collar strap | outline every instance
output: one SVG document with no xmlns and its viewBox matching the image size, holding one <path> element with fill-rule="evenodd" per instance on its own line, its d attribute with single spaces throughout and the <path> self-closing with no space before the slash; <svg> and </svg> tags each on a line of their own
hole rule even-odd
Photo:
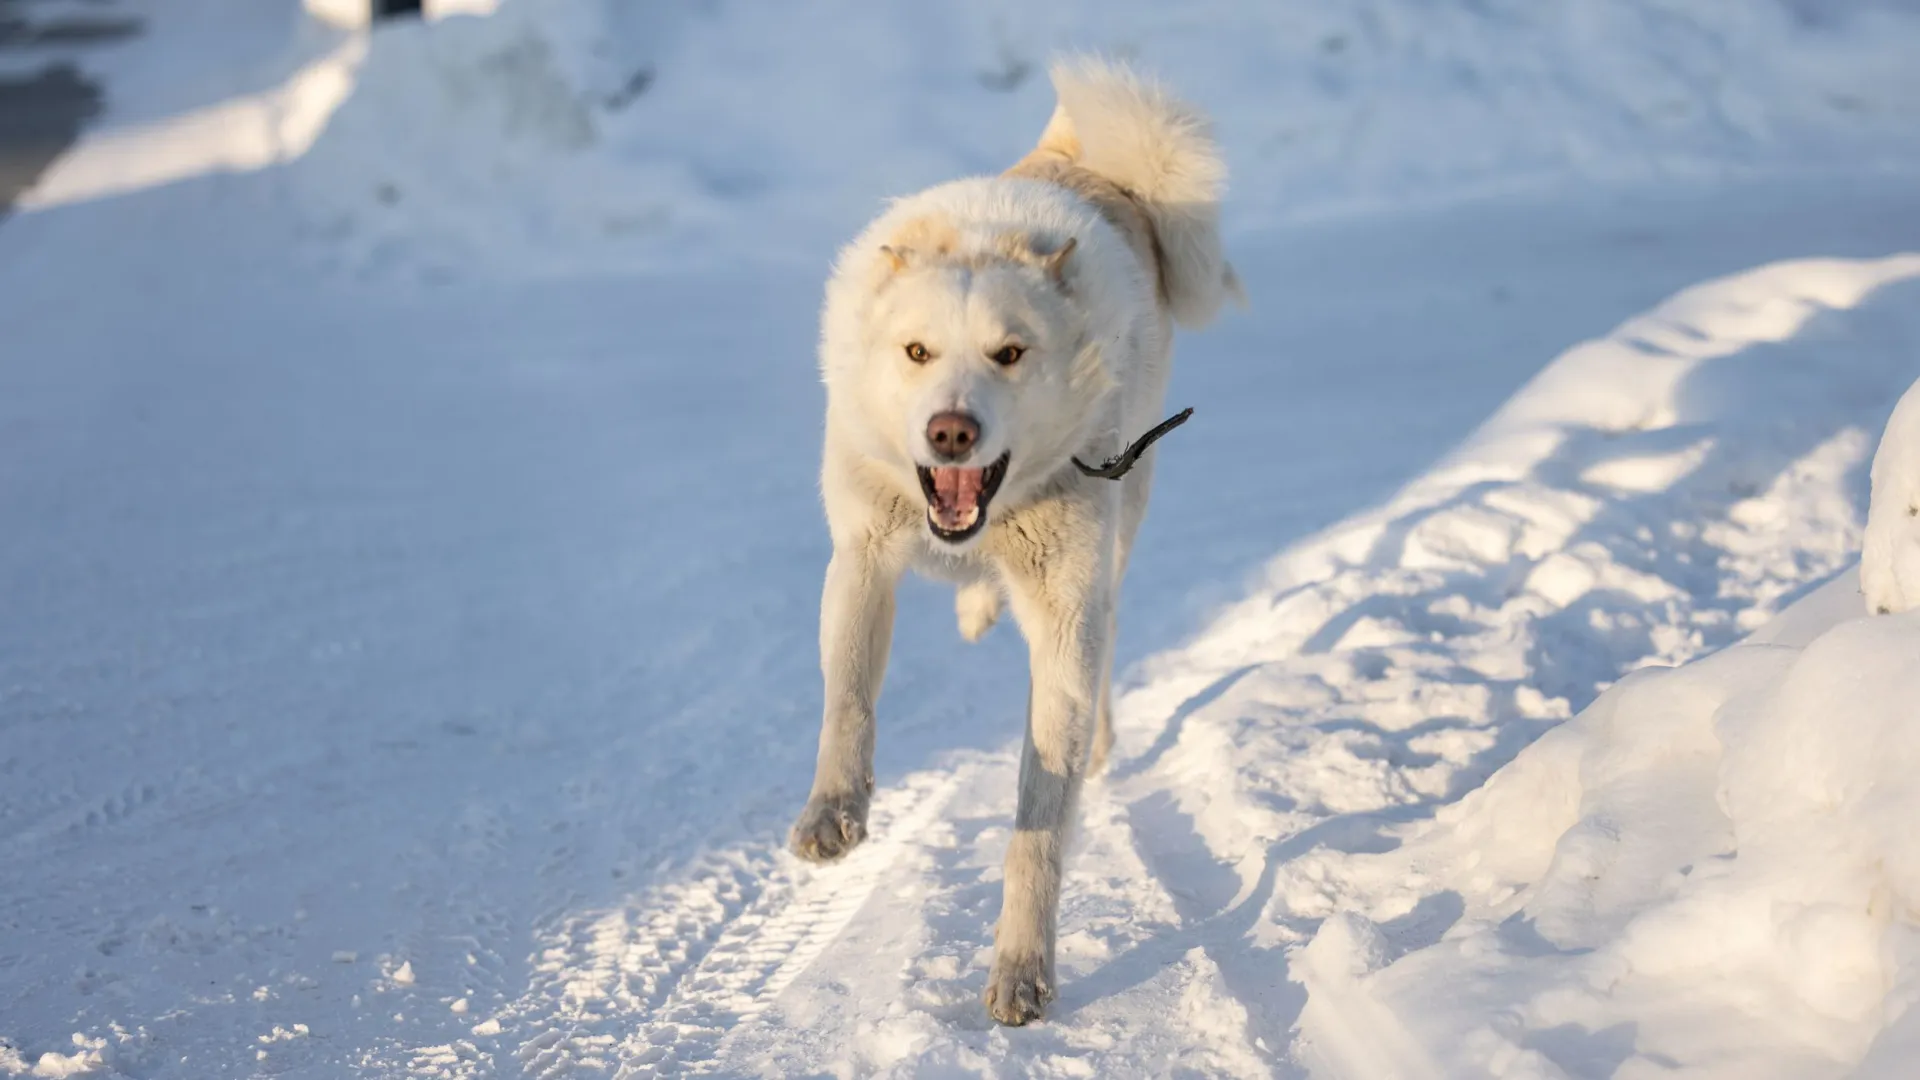
<svg viewBox="0 0 1920 1080">
<path fill-rule="evenodd" d="M 1098 467 L 1090 466 L 1075 457 L 1071 461 L 1081 473 L 1089 477 L 1111 480 L 1119 480 L 1134 467 L 1141 455 L 1156 441 L 1188 420 L 1195 410 L 1189 407 L 1163 421 L 1136 440 L 1120 454 Z"/>
</svg>

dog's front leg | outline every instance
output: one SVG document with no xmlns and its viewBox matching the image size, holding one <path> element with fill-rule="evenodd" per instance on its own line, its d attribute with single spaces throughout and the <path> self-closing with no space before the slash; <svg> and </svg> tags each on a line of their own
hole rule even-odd
<svg viewBox="0 0 1920 1080">
<path fill-rule="evenodd" d="M 899 571 L 875 542 L 838 545 L 828 568 L 822 599 L 820 641 L 825 697 L 816 769 L 809 800 L 791 830 L 790 843 L 796 855 L 821 863 L 839 858 L 865 839 L 868 809 L 874 783 L 872 773 L 875 742 L 875 707 L 888 659 Z"/>
<path fill-rule="evenodd" d="M 996 933 L 995 957 L 984 995 L 989 1014 L 1003 1024 L 1020 1025 L 1039 1017 L 1055 993 L 1055 944 L 1064 850 L 1088 759 L 1089 743 L 1099 702 L 1111 600 L 1107 524 L 1092 505 L 1054 504 L 1014 531 L 1008 542 L 1021 548 L 1003 562 L 1013 610 L 1029 642 L 1031 675 L 1027 730 L 1021 765 L 1015 826 L 1005 865 L 1003 908 Z"/>
</svg>

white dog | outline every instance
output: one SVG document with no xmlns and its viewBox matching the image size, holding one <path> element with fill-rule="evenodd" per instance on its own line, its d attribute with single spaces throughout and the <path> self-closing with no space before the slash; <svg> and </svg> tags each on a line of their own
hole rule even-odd
<svg viewBox="0 0 1920 1080">
<path fill-rule="evenodd" d="M 873 776 L 875 710 L 889 650 L 897 579 L 908 568 L 957 582 L 960 630 L 971 641 L 987 631 L 1007 601 L 1030 645 L 1028 727 L 986 1008 L 995 1019 L 1014 1026 L 1037 1018 L 1053 995 L 1056 919 L 1066 832 L 1083 776 L 1101 767 L 1112 741 L 1109 697 L 1116 596 L 1150 492 L 1151 458 L 1127 468 L 1160 417 L 1169 374 L 1171 324 L 1203 325 L 1239 287 L 1222 251 L 1217 222 L 1224 171 L 1203 116 L 1123 68 L 1093 60 L 1056 65 L 1057 108 L 1035 149 L 1003 176 L 955 181 L 898 201 L 842 252 L 826 290 L 820 356 L 828 395 L 822 486 L 833 549 L 822 598 L 823 727 L 810 799 L 791 831 L 793 850 L 810 861 L 836 860 L 864 839 Z"/>
</svg>

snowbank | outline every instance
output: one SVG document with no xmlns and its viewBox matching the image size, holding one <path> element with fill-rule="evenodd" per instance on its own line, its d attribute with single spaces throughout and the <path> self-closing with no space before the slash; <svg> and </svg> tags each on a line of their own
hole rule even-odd
<svg viewBox="0 0 1920 1080">
<path fill-rule="evenodd" d="M 1038 7 L 1005 0 L 828 7 L 770 2 L 438 0 L 429 18 L 364 26 L 364 2 L 305 0 L 303 18 L 264 6 L 238 21 L 202 0 L 104 66 L 116 92 L 107 124 L 88 137 L 36 198 L 44 208 L 215 172 L 285 166 L 291 211 L 324 257 L 357 272 L 451 275 L 564 273 L 756 258 L 816 263 L 891 196 L 959 175 L 999 170 L 1027 149 L 1052 110 L 1045 63 L 1063 50 L 1108 51 L 1160 72 L 1217 118 L 1237 184 L 1227 207 L 1230 228 L 1526 188 L 1795 171 L 1913 170 L 1920 156 L 1920 12 L 1903 5 L 1766 0 L 1737 6 L 1696 0 L 1581 0 L 1560 4 L 1313 3 L 1168 5 L 1079 1 Z M 187 105 L 151 87 L 229 83 L 234 65 L 271 74 Z"/>
<path fill-rule="evenodd" d="M 1301 1023 L 1306 1056 L 1321 1077 L 1529 1076 L 1702 1077 L 1910 1076 L 1920 1036 L 1920 915 L 1920 837 L 1911 826 L 1920 801 L 1920 612 L 1875 617 L 1860 610 L 1861 579 L 1848 570 L 1739 644 L 1680 668 L 1644 669 L 1622 680 L 1572 720 L 1547 733 L 1400 851 L 1355 860 L 1344 872 L 1392 894 L 1372 911 L 1335 914 L 1301 952 L 1294 970 L 1309 992 Z M 1917 391 L 1896 412 L 1876 463 L 1872 530 L 1883 527 L 1881 499 L 1892 494 L 1910 545 L 1905 477 L 1890 460 L 1909 461 Z M 1435 905 L 1461 912 L 1433 944 L 1397 951 L 1380 924 Z"/>
<path fill-rule="evenodd" d="M 423 243 L 409 258 L 445 274 L 493 266 L 520 272 L 749 256 L 818 260 L 890 196 L 957 175 L 1001 169 L 1032 143 L 1052 106 L 1042 70 L 1054 52 L 1086 48 L 1139 58 L 1216 115 L 1236 176 L 1228 223 L 1241 228 L 1282 219 L 1569 181 L 1630 181 L 1789 169 L 1875 169 L 1920 163 L 1920 13 L 1889 5 L 1586 0 L 1565 4 L 1437 5 L 1414 0 L 1369 4 L 1094 4 L 939 3 L 825 8 L 764 2 L 539 5 L 509 0 L 491 20 L 456 18 L 377 31 L 357 93 L 294 181 L 324 235 L 347 243 L 352 261 L 385 266 L 402 240 Z"/>
<path fill-rule="evenodd" d="M 147 124 L 115 128 L 82 140 L 75 150 L 60 157 L 39 182 L 19 201 L 23 209 L 40 209 L 120 195 L 215 172 L 248 172 L 295 160 L 307 152 L 354 87 L 354 74 L 365 55 L 365 39 L 356 37 L 343 40 L 332 51 L 297 70 L 282 84 L 260 92 L 244 94 Z"/>
<path fill-rule="evenodd" d="M 1904 395 L 1889 422 L 1873 463 L 1871 505 L 1867 524 L 1860 573 L 1868 610 L 1879 613 L 1905 612 L 1920 605 L 1920 383 Z"/>
<path fill-rule="evenodd" d="M 590 5 L 542 6 L 536 18 L 527 5 L 509 5 L 494 16 L 389 23 L 368 36 L 370 54 L 353 96 L 334 118 L 324 139 L 287 177 L 295 208 L 327 253 L 364 272 L 395 263 L 445 272 L 490 264 L 514 273 L 599 265 L 611 257 L 608 243 L 656 215 L 663 189 L 643 163 L 612 161 L 604 151 L 602 102 L 591 94 L 597 68 L 586 43 L 603 35 L 607 21 Z"/>
</svg>

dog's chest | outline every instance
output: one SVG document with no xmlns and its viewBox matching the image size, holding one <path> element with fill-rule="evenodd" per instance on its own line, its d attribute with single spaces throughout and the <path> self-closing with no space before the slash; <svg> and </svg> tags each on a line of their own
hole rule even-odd
<svg viewBox="0 0 1920 1080">
<path fill-rule="evenodd" d="M 935 580 L 963 585 L 972 583 L 993 574 L 993 565 L 978 545 L 956 552 L 952 547 L 934 539 L 930 536 L 923 536 L 914 542 L 910 551 L 908 565 L 917 574 Z"/>
</svg>

